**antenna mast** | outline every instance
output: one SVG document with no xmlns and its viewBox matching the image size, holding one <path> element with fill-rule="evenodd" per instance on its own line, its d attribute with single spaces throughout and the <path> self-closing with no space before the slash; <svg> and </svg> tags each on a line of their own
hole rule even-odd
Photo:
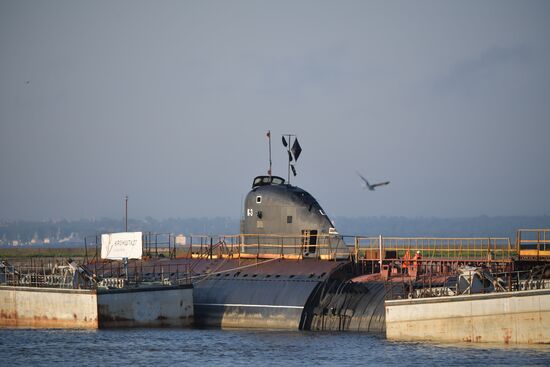
<svg viewBox="0 0 550 367">
<path fill-rule="evenodd" d="M 128 195 L 126 195 L 125 198 L 125 232 L 128 232 Z"/>
<path fill-rule="evenodd" d="M 269 143 L 269 167 L 268 174 L 271 178 L 272 174 L 272 165 L 271 148 L 271 137 L 270 130 L 268 130 L 267 135 L 267 136 Z"/>
</svg>

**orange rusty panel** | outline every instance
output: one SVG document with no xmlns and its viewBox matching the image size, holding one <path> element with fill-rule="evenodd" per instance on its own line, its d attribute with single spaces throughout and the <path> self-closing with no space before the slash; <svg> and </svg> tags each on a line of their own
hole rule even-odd
<svg viewBox="0 0 550 367">
<path fill-rule="evenodd" d="M 86 316 L 83 320 L 73 319 L 74 320 L 60 319 L 55 317 L 41 316 L 37 315 L 32 318 L 21 318 L 17 316 L 17 313 L 7 314 L 0 310 L 0 327 L 11 327 L 15 328 L 19 327 L 42 328 L 54 328 L 89 329 L 95 329 L 98 327 L 97 318 L 93 319 L 88 319 Z"/>
<path fill-rule="evenodd" d="M 364 259 L 367 260 L 376 261 L 380 259 L 380 254 L 378 249 L 365 249 L 364 252 Z"/>
</svg>

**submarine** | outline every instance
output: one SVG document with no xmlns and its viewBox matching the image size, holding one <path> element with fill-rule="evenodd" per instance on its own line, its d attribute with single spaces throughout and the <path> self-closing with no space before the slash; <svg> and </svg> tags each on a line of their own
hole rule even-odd
<svg viewBox="0 0 550 367">
<path fill-rule="evenodd" d="M 302 188 L 289 184 L 282 177 L 267 175 L 254 178 L 251 189 L 244 199 L 244 209 L 237 256 L 222 258 L 196 258 L 193 263 L 193 274 L 203 276 L 194 282 L 194 308 L 196 325 L 207 327 L 315 330 L 349 330 L 375 332 L 384 332 L 384 285 L 380 282 L 353 282 L 354 278 L 360 275 L 349 257 L 349 249 L 322 207 L 314 197 Z"/>
</svg>

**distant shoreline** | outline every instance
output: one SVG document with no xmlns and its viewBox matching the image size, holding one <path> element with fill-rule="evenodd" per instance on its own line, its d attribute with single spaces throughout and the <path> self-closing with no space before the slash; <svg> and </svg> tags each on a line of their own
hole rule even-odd
<svg viewBox="0 0 550 367">
<path fill-rule="evenodd" d="M 374 236 L 431 237 L 508 237 L 514 240 L 516 231 L 521 228 L 550 228 L 550 215 L 530 216 L 487 216 L 447 218 L 429 217 L 386 217 L 382 216 L 356 217 L 332 216 L 328 213 L 338 232 L 345 236 Z M 94 237 L 102 233 L 118 232 L 123 230 L 123 221 L 104 218 L 99 220 L 88 219 L 53 221 L 0 221 L 0 248 L 11 248 L 26 247 L 39 248 L 48 247 L 59 248 L 84 247 L 84 237 Z M 156 220 L 152 218 L 142 220 L 130 219 L 128 226 L 130 231 L 192 235 L 230 235 L 239 233 L 240 219 L 224 217 L 196 218 Z"/>
</svg>

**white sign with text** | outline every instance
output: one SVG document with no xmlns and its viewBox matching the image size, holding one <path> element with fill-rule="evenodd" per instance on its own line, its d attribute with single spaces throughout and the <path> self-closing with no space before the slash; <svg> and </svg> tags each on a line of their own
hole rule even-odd
<svg viewBox="0 0 550 367">
<path fill-rule="evenodd" d="M 102 234 L 101 239 L 101 258 L 103 259 L 120 260 L 124 258 L 133 259 L 141 259 L 142 255 L 142 232 L 122 232 L 120 233 Z"/>
</svg>

